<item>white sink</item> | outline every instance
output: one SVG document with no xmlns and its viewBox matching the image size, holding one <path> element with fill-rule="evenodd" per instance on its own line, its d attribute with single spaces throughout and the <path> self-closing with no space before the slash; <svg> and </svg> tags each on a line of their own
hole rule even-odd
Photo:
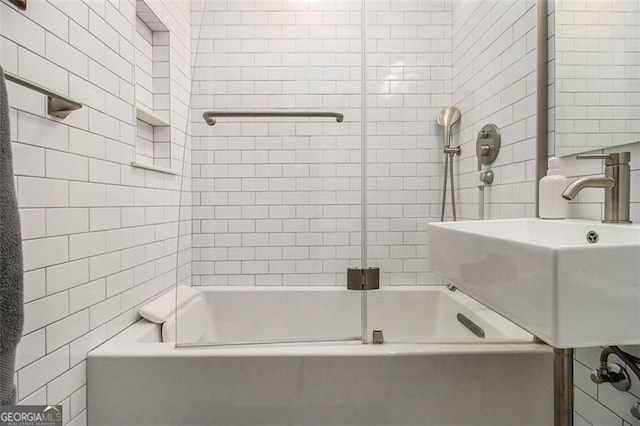
<svg viewBox="0 0 640 426">
<path fill-rule="evenodd" d="M 433 270 L 471 296 L 514 322 L 554 347 L 565 348 L 607 345 L 640 344 L 640 227 L 633 225 L 613 225 L 596 222 L 571 220 L 549 221 L 537 219 L 498 220 L 433 223 L 428 225 L 429 244 Z M 587 235 L 591 230 L 598 234 L 598 241 L 594 243 L 587 242 Z"/>
</svg>

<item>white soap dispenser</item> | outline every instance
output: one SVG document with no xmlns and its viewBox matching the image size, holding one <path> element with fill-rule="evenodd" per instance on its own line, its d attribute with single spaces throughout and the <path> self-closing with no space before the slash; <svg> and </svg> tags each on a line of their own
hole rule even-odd
<svg viewBox="0 0 640 426">
<path fill-rule="evenodd" d="M 539 187 L 539 216 L 543 219 L 566 219 L 568 210 L 568 200 L 564 199 L 561 194 L 569 184 L 569 180 L 564 176 L 560 174 L 559 165 L 559 159 L 555 157 L 551 157 L 548 162 L 548 170 L 547 175 L 540 180 Z"/>
</svg>

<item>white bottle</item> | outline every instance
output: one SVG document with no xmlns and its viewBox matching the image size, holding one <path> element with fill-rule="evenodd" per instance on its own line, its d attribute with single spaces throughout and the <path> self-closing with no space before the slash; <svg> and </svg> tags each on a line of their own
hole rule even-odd
<svg viewBox="0 0 640 426">
<path fill-rule="evenodd" d="M 548 162 L 548 170 L 547 175 L 540 180 L 539 187 L 539 216 L 543 219 L 566 219 L 568 210 L 568 200 L 564 199 L 561 195 L 569 183 L 569 180 L 564 176 L 560 174 L 559 165 L 559 160 L 555 157 L 551 157 Z"/>
</svg>

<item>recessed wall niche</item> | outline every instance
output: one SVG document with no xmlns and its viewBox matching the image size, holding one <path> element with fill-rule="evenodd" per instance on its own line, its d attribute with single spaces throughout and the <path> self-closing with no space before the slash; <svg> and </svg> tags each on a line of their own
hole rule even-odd
<svg viewBox="0 0 640 426">
<path fill-rule="evenodd" d="M 160 171 L 171 171 L 171 129 L 170 62 L 170 38 L 168 29 L 143 0 L 137 0 L 136 7 L 135 71 L 136 133 L 135 158 L 131 165 L 149 168 Z"/>
</svg>

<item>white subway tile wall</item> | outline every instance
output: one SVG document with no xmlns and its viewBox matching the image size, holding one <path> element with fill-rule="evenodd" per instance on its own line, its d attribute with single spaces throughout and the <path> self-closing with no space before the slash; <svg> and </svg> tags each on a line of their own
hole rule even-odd
<svg viewBox="0 0 640 426">
<path fill-rule="evenodd" d="M 135 85 L 136 106 L 141 106 L 150 111 L 154 111 L 153 94 L 154 96 L 153 77 L 153 32 L 138 15 L 136 21 L 135 47 L 136 47 L 135 60 L 136 64 Z M 154 164 L 154 130 L 152 126 L 139 119 L 136 122 L 136 161 L 148 164 Z"/>
<path fill-rule="evenodd" d="M 450 2 L 438 1 L 390 1 L 372 0 L 367 3 L 367 140 L 368 266 L 378 266 L 381 270 L 381 284 L 386 285 L 419 285 L 442 284 L 430 269 L 426 224 L 430 221 L 439 220 L 442 176 L 442 130 L 436 123 L 436 118 L 441 109 L 451 105 L 452 25 L 452 6 Z"/>
<path fill-rule="evenodd" d="M 347 267 L 361 264 L 361 1 L 235 1 L 207 0 L 203 12 L 195 10 L 192 16 L 195 56 L 193 107 L 193 285 L 344 285 Z M 344 114 L 344 122 L 338 123 L 332 119 L 246 119 L 220 118 L 215 126 L 209 127 L 200 117 L 205 110 L 263 110 L 282 109 L 332 111 Z"/>
<path fill-rule="evenodd" d="M 151 111 L 154 109 L 154 101 L 153 97 L 154 93 L 153 81 L 154 75 L 153 35 L 153 31 L 140 17 L 140 13 L 137 9 L 136 23 L 135 46 L 136 50 L 135 54 L 136 68 L 135 82 L 136 96 L 136 102 Z"/>
<path fill-rule="evenodd" d="M 171 52 L 169 32 L 167 28 L 143 0 L 136 0 L 136 37 L 135 41 L 136 81 L 135 92 L 136 106 L 150 112 L 167 123 L 171 123 L 171 77 L 170 73 L 171 65 L 170 56 Z M 167 126 L 154 126 L 138 118 L 136 122 L 136 161 L 142 164 L 158 166 L 171 169 L 171 129 Z"/>
<path fill-rule="evenodd" d="M 197 29 L 202 21 L 201 38 L 193 31 L 198 49 L 194 76 L 193 117 L 208 109 L 234 109 L 287 108 L 336 110 L 345 113 L 345 123 L 310 123 L 245 120 L 241 124 L 224 118 L 213 128 L 194 122 L 194 283 L 202 285 L 343 285 L 347 267 L 361 264 L 361 160 L 362 68 L 361 2 L 238 2 L 231 4 L 208 1 L 204 15 L 194 12 L 191 25 Z M 368 242 L 369 265 L 382 267 L 382 284 L 438 284 L 431 272 L 427 256 L 426 222 L 436 219 L 441 169 L 439 151 L 441 132 L 434 123 L 438 111 L 451 103 L 451 7 L 448 2 L 423 0 L 413 2 L 367 1 L 367 106 L 369 231 Z"/>
<path fill-rule="evenodd" d="M 129 164 L 134 158 L 135 132 L 134 95 L 134 40 L 136 16 L 135 1 L 99 2 L 33 0 L 25 13 L 6 2 L 0 3 L 0 61 L 5 69 L 83 102 L 85 106 L 62 121 L 46 114 L 46 96 L 8 82 L 15 170 L 24 241 L 25 291 L 25 318 L 24 335 L 18 349 L 17 369 L 18 401 L 23 404 L 63 404 L 65 424 L 86 424 L 85 382 L 86 353 L 138 319 L 137 306 L 176 283 L 176 264 L 180 264 L 180 282 L 189 283 L 189 210 L 184 208 L 181 249 L 177 260 L 177 248 L 180 177 L 132 168 Z M 190 6 L 188 1 L 154 1 L 149 4 L 171 31 L 171 154 L 179 170 L 185 145 L 190 84 Z M 188 184 L 184 203 L 189 202 Z M 191 169 L 186 163 L 187 181 Z"/>
<path fill-rule="evenodd" d="M 555 6 L 555 21 L 556 97 L 556 155 L 564 155 L 591 150 L 600 147 L 636 142 L 640 140 L 640 67 L 638 40 L 640 25 L 640 3 L 634 0 L 578 2 L 573 0 L 559 0 Z"/>
<path fill-rule="evenodd" d="M 204 14 L 193 12 L 192 27 L 203 24 L 199 38 L 194 30 L 194 43 L 197 47 L 193 117 L 208 109 L 312 108 L 345 107 L 350 128 L 332 123 L 315 124 L 313 134 L 304 133 L 311 128 L 295 123 L 245 120 L 241 123 L 225 119 L 211 129 L 201 122 L 194 122 L 195 148 L 192 159 L 194 178 L 194 271 L 196 284 L 284 285 L 342 284 L 346 267 L 359 264 L 360 175 L 361 53 L 360 2 L 239 2 L 232 4 L 208 1 Z M 488 217 L 534 216 L 535 182 L 535 2 L 449 2 L 430 0 L 404 2 L 366 1 L 367 171 L 367 265 L 381 267 L 383 284 L 440 284 L 428 265 L 426 222 L 438 219 L 442 178 L 442 131 L 434 122 L 440 109 L 455 103 L 463 110 L 462 128 L 454 142 L 463 144 L 463 154 L 455 163 L 461 215 L 467 218 L 477 218 L 478 192 L 475 165 L 475 134 L 484 123 L 495 122 L 503 132 L 503 149 L 494 167 L 497 182 L 487 192 Z M 333 151 L 322 156 L 308 148 L 315 139 Z M 483 20 L 482 30 L 468 21 Z M 287 140 L 284 136 L 287 128 L 295 133 Z"/>
<path fill-rule="evenodd" d="M 485 124 L 494 123 L 501 131 L 502 145 L 499 155 L 491 166 L 495 174 L 495 182 L 485 190 L 485 219 L 535 217 L 536 99 L 536 9 L 534 0 L 510 1 L 505 0 L 485 1 L 454 1 L 453 5 L 453 103 L 463 111 L 459 129 L 454 136 L 452 145 L 462 145 L 462 152 L 457 163 L 458 171 L 456 183 L 458 188 L 459 211 L 463 218 L 474 219 L 479 217 L 479 172 L 477 168 L 476 143 L 478 133 Z"/>
</svg>

